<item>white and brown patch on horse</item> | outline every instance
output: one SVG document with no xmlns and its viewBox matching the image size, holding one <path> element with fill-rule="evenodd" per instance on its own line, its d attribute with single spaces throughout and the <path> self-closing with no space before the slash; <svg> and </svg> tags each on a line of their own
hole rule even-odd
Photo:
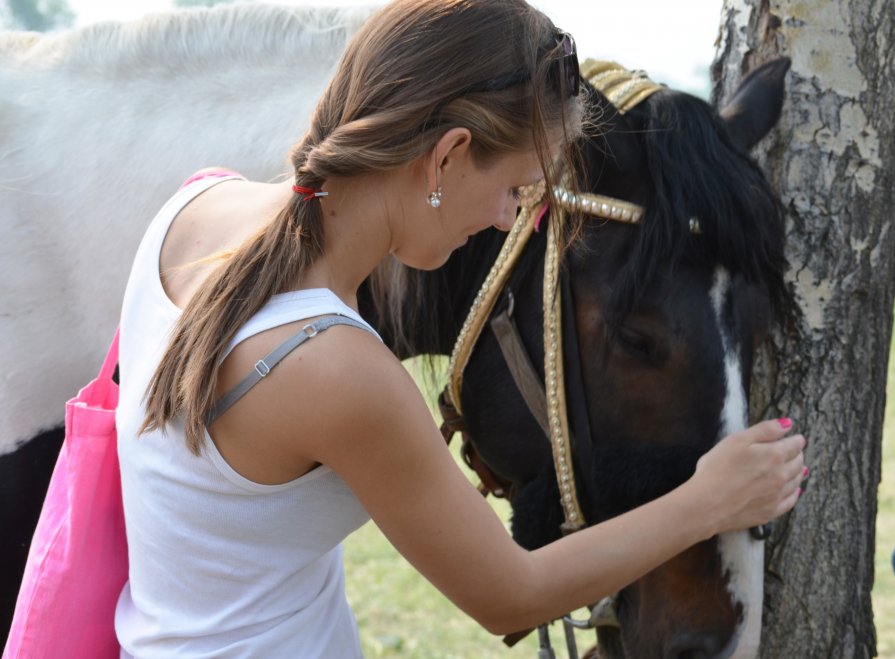
<svg viewBox="0 0 895 659">
<path fill-rule="evenodd" d="M 634 254 L 664 254 L 646 266 L 635 260 L 630 270 L 635 273 L 614 292 L 637 301 L 640 288 L 652 275 L 652 263 L 659 263 L 666 282 L 673 282 L 695 266 L 702 269 L 711 318 L 702 320 L 703 327 L 714 325 L 714 340 L 692 344 L 699 349 L 713 352 L 717 381 L 709 388 L 721 392 L 721 405 L 705 405 L 707 422 L 715 424 L 718 431 L 701 433 L 704 449 L 722 437 L 748 425 L 748 395 L 753 349 L 766 333 L 772 310 L 785 320 L 791 307 L 783 281 L 783 224 L 778 200 L 757 168 L 743 153 L 774 124 L 779 112 L 786 61 L 768 65 L 748 78 L 722 116 L 733 117 L 713 133 L 701 134 L 684 106 L 676 116 L 672 103 L 691 104 L 686 97 L 664 94 L 645 104 L 655 121 L 646 121 L 647 167 L 654 181 L 662 181 L 645 200 L 649 213 L 643 225 L 666 218 L 664 224 L 641 233 Z M 760 637 L 762 597 L 763 547 L 746 532 L 724 534 L 716 540 L 720 565 L 713 566 L 714 584 L 724 583 L 729 596 L 724 616 L 737 622 L 732 633 L 716 635 L 677 630 L 660 650 L 673 657 L 696 648 L 706 656 L 756 656 Z M 626 642 L 632 657 L 651 652 L 640 641 Z M 627 307 L 623 306 L 614 329 L 620 338 L 625 329 Z M 697 235 L 683 230 L 686 221 L 696 216 L 702 231 Z M 661 128 L 661 123 L 677 127 L 676 134 Z M 668 219 L 679 228 L 670 232 Z M 631 336 L 624 340 L 630 350 Z"/>
</svg>

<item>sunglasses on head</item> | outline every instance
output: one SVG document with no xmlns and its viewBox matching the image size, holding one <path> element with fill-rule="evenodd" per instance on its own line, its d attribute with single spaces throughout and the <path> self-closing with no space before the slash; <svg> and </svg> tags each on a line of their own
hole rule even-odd
<svg viewBox="0 0 895 659">
<path fill-rule="evenodd" d="M 568 33 L 560 31 L 557 34 L 557 43 L 561 48 L 561 55 L 550 63 L 550 78 L 557 84 L 559 93 L 569 97 L 578 96 L 580 89 L 580 76 L 576 45 L 573 37 Z M 530 72 L 518 72 L 490 80 L 477 87 L 476 90 L 483 91 L 501 91 L 530 80 L 531 76 Z"/>
</svg>

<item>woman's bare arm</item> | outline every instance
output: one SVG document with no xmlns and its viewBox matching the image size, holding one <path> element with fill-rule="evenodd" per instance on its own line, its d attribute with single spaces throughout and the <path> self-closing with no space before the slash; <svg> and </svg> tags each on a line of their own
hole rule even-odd
<svg viewBox="0 0 895 659">
<path fill-rule="evenodd" d="M 803 438 L 795 436 L 779 442 L 785 431 L 775 422 L 768 422 L 728 439 L 702 460 L 695 476 L 671 493 L 633 511 L 529 553 L 514 542 L 495 513 L 457 467 L 413 381 L 402 366 L 375 338 L 355 329 L 335 327 L 286 359 L 257 389 L 241 412 L 257 418 L 264 437 L 278 443 L 294 463 L 310 460 L 331 466 L 351 487 L 378 526 L 399 551 L 449 599 L 493 633 L 505 633 L 532 626 L 609 595 L 690 546 L 721 531 L 758 524 L 786 511 L 794 504 L 802 469 Z"/>
</svg>

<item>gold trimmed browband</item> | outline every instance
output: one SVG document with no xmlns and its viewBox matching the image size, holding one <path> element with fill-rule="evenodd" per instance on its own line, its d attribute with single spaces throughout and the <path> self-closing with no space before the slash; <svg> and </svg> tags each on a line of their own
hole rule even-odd
<svg viewBox="0 0 895 659">
<path fill-rule="evenodd" d="M 644 71 L 630 71 L 615 62 L 587 59 L 581 66 L 581 74 L 590 84 L 607 98 L 620 114 L 624 114 L 650 96 L 665 87 L 650 80 Z M 645 209 L 641 206 L 633 203 L 607 196 L 588 193 L 574 193 L 562 186 L 554 186 L 553 193 L 555 200 L 562 209 L 570 213 L 581 213 L 609 220 L 633 224 L 639 223 L 645 214 Z M 691 218 L 689 228 L 692 233 L 702 233 L 697 218 Z"/>
<path fill-rule="evenodd" d="M 620 113 L 624 114 L 654 93 L 664 87 L 649 79 L 645 71 L 630 71 L 615 62 L 587 59 L 581 66 L 581 75 L 596 89 L 601 92 Z"/>
<path fill-rule="evenodd" d="M 640 222 L 645 214 L 645 210 L 642 206 L 610 197 L 588 193 L 573 193 L 563 186 L 554 186 L 553 193 L 556 201 L 563 210 L 570 213 L 580 213 L 609 220 L 625 223 L 636 224 Z M 701 230 L 700 224 L 697 218 L 693 217 L 689 221 L 689 229 L 691 233 L 700 234 Z"/>
<path fill-rule="evenodd" d="M 587 193 L 574 194 L 567 188 L 560 186 L 554 186 L 553 191 L 554 197 L 560 207 L 571 213 L 581 212 L 593 216 L 625 223 L 637 224 L 643 217 L 645 210 L 642 206 L 610 197 Z"/>
</svg>

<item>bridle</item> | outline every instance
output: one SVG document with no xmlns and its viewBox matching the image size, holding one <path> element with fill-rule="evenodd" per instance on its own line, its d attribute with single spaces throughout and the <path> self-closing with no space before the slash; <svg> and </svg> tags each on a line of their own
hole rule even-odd
<svg viewBox="0 0 895 659">
<path fill-rule="evenodd" d="M 561 217 L 552 217 L 546 229 L 547 242 L 544 271 L 544 384 L 540 383 L 512 319 L 513 303 L 492 322 L 515 381 L 535 418 L 550 439 L 565 520 L 562 527 L 563 533 L 571 533 L 586 525 L 578 500 L 571 460 L 572 446 L 567 406 L 563 353 L 563 306 L 569 306 L 569 291 L 560 278 L 560 253 L 561 233 L 568 213 L 579 213 L 613 221 L 637 224 L 645 214 L 644 208 L 630 202 L 600 195 L 572 192 L 568 187 L 556 186 L 551 191 L 553 204 L 546 203 L 546 188 L 542 183 L 522 190 L 521 210 L 482 286 L 476 296 L 456 340 L 449 364 L 449 382 L 440 400 L 445 423 L 446 439 L 456 430 L 463 430 L 461 393 L 463 373 L 473 349 L 528 241 L 551 205 Z M 640 72 L 630 72 L 616 63 L 587 60 L 581 68 L 583 76 L 623 114 L 662 88 Z M 506 497 L 507 488 L 488 486 L 501 481 L 492 473 L 484 473 L 482 480 L 489 491 Z M 484 464 L 472 457 L 473 448 L 464 442 L 464 454 L 479 474 Z"/>
<path fill-rule="evenodd" d="M 579 451 L 590 436 L 586 405 L 582 399 L 583 387 L 574 322 L 563 323 L 562 318 L 574 319 L 569 278 L 561 275 L 559 245 L 567 214 L 574 213 L 622 223 L 638 224 L 645 214 L 645 208 L 627 201 L 588 193 L 576 193 L 563 184 L 550 189 L 553 204 L 546 203 L 547 191 L 542 183 L 522 191 L 521 210 L 480 290 L 477 294 L 456 340 L 449 364 L 449 382 L 439 400 L 443 419 L 442 432 L 447 442 L 457 430 L 463 433 L 462 456 L 481 479 L 480 492 L 513 499 L 512 485 L 491 471 L 478 456 L 463 421 L 461 397 L 463 373 L 474 347 L 486 324 L 490 324 L 512 376 L 530 411 L 550 441 L 564 519 L 561 529 L 565 535 L 586 526 L 578 499 L 572 462 L 573 437 L 580 437 Z M 552 205 L 551 221 L 547 227 L 544 275 L 544 381 L 539 377 L 525 348 L 513 317 L 514 303 L 512 292 L 508 291 L 506 308 L 492 318 L 492 313 L 528 241 L 546 213 Z M 581 67 L 583 77 L 608 99 L 618 113 L 623 114 L 663 87 L 648 79 L 644 73 L 628 71 L 616 63 L 588 60 Z M 614 595 L 592 606 L 589 620 L 579 621 L 568 615 L 563 618 L 566 642 L 570 657 L 578 657 L 573 630 L 618 625 Z M 541 656 L 553 656 L 546 624 L 539 628 Z M 770 533 L 765 526 L 751 530 L 754 538 L 763 541 Z M 506 636 L 505 641 L 509 646 L 526 635 L 528 631 Z M 698 219 L 690 218 L 690 233 L 702 233 Z M 572 403 L 570 419 L 566 385 L 568 381 L 570 397 L 580 397 Z M 568 373 L 564 368 L 564 347 L 568 352 Z"/>
<path fill-rule="evenodd" d="M 439 400 L 443 419 L 442 432 L 448 443 L 456 430 L 463 433 L 462 456 L 481 479 L 480 492 L 512 499 L 512 486 L 491 471 L 477 455 L 464 423 L 461 396 L 463 373 L 473 350 L 530 238 L 552 205 L 551 220 L 546 228 L 546 248 L 544 264 L 544 381 L 540 379 L 524 346 L 513 316 L 514 300 L 509 291 L 507 308 L 489 321 L 515 382 L 534 418 L 550 440 L 555 472 L 564 516 L 561 532 L 568 534 L 583 528 L 586 522 L 579 503 L 572 461 L 572 448 L 576 435 L 584 441 L 591 435 L 584 401 L 576 401 L 571 420 L 568 413 L 566 383 L 569 379 L 571 396 L 580 396 L 583 391 L 574 322 L 563 323 L 563 316 L 573 319 L 571 291 L 567 277 L 561 276 L 561 235 L 568 213 L 576 213 L 618 222 L 638 224 L 644 215 L 645 208 L 627 201 L 588 193 L 575 193 L 565 185 L 551 188 L 552 204 L 546 202 L 546 187 L 542 183 L 522 190 L 521 209 L 493 265 L 475 298 L 456 340 L 449 363 L 449 382 Z M 640 72 L 630 72 L 616 63 L 587 60 L 582 67 L 582 76 L 607 98 L 619 113 L 623 114 L 662 88 Z M 618 626 L 614 611 L 614 598 L 607 598 L 593 607 L 589 621 L 577 621 L 565 615 L 564 623 L 570 656 L 576 655 L 573 629 L 601 626 Z M 549 648 L 549 635 L 543 625 L 539 631 L 542 649 Z M 574 352 L 568 361 L 571 372 L 567 373 L 564 364 L 564 345 Z M 511 645 L 528 632 L 507 637 L 504 641 Z M 698 222 L 692 220 L 690 230 L 698 233 Z"/>
</svg>

